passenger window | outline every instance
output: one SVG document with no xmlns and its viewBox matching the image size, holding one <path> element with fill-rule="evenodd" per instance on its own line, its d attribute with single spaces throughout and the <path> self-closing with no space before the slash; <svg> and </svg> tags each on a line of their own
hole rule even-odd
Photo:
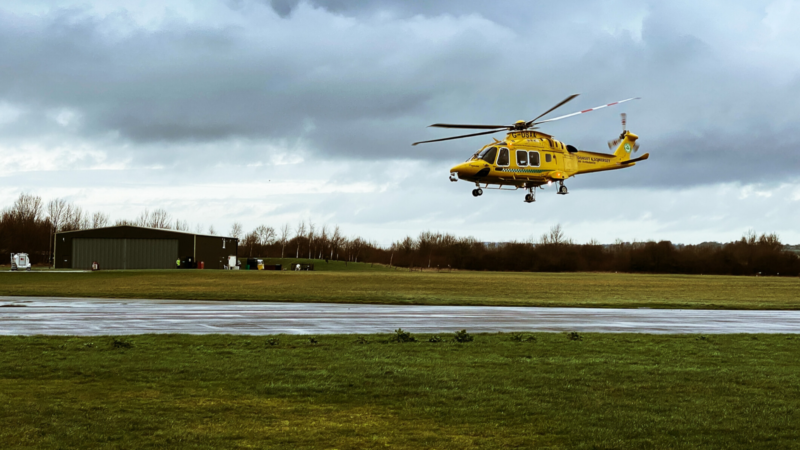
<svg viewBox="0 0 800 450">
<path fill-rule="evenodd" d="M 497 154 L 497 148 L 495 147 L 490 147 L 490 148 L 483 150 L 479 155 L 479 159 L 483 160 L 489 163 L 494 163 L 495 158 Z"/>
<path fill-rule="evenodd" d="M 517 157 L 517 165 L 520 167 L 524 167 L 528 165 L 528 154 L 527 152 L 522 150 L 518 150 L 516 153 Z"/>
<path fill-rule="evenodd" d="M 538 152 L 529 152 L 529 156 L 530 166 L 538 167 L 540 164 L 540 156 Z"/>
<path fill-rule="evenodd" d="M 547 153 L 546 154 L 545 159 L 547 163 L 551 162 L 551 154 Z"/>
<path fill-rule="evenodd" d="M 501 148 L 499 154 L 497 161 L 497 165 L 500 166 L 507 166 L 510 164 L 510 160 L 509 151 L 507 148 Z"/>
</svg>

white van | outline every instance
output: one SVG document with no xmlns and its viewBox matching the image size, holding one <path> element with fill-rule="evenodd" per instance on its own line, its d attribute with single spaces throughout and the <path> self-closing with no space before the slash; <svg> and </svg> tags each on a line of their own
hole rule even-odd
<svg viewBox="0 0 800 450">
<path fill-rule="evenodd" d="M 11 271 L 21 270 L 25 270 L 30 271 L 31 267 L 30 260 L 28 254 L 24 253 L 11 253 Z"/>
</svg>

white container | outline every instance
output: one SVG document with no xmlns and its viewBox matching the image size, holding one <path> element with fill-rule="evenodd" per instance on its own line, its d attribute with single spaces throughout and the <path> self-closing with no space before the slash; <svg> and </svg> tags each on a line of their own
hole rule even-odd
<svg viewBox="0 0 800 450">
<path fill-rule="evenodd" d="M 25 270 L 30 271 L 31 267 L 30 260 L 28 254 L 24 253 L 11 253 L 11 271 L 21 270 Z"/>
</svg>

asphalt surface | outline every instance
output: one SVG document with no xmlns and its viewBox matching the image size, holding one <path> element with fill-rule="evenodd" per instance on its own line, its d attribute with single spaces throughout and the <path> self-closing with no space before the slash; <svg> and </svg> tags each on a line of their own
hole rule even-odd
<svg viewBox="0 0 800 450">
<path fill-rule="evenodd" d="M 399 328 L 418 333 L 450 332 L 462 329 L 474 332 L 546 331 L 551 332 L 573 331 L 594 332 L 682 333 L 712 334 L 725 333 L 800 333 L 800 311 L 764 311 L 564 308 L 382 305 L 303 303 L 275 303 L 126 299 L 53 298 L 43 297 L 0 297 L 0 335 L 112 335 L 158 333 L 212 334 L 286 334 L 387 333 Z"/>
</svg>

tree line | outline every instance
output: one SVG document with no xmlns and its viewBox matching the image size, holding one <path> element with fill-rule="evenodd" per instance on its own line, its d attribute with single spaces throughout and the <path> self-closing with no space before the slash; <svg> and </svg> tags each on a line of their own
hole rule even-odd
<svg viewBox="0 0 800 450">
<path fill-rule="evenodd" d="M 580 245 L 566 237 L 561 225 L 557 225 L 539 238 L 523 242 L 487 243 L 471 237 L 457 237 L 446 233 L 424 232 L 415 238 L 409 236 L 386 247 L 360 237 L 347 237 L 338 226 L 319 225 L 309 221 L 301 221 L 296 224 L 284 224 L 278 227 L 260 225 L 248 233 L 238 221 L 231 226 L 228 236 L 239 239 L 239 257 L 250 257 L 310 259 L 373 263 L 412 269 L 561 272 L 589 271 L 686 274 L 767 275 L 796 276 L 800 274 L 800 255 L 787 251 L 776 234 L 757 234 L 751 231 L 738 240 L 726 243 L 711 242 L 695 245 L 674 244 L 668 241 L 626 242 L 618 240 L 613 244 L 603 245 L 595 241 Z M 215 235 L 216 231 L 211 225 L 205 233 L 201 224 L 191 228 L 187 221 L 173 218 L 166 210 L 144 211 L 132 220 L 110 221 L 108 215 L 99 212 L 91 213 L 59 198 L 45 203 L 37 196 L 22 193 L 12 206 L 5 208 L 0 215 L 0 253 L 27 252 L 35 264 L 47 264 L 51 257 L 53 237 L 56 232 L 96 228 L 112 225 L 130 225 Z"/>
</svg>

